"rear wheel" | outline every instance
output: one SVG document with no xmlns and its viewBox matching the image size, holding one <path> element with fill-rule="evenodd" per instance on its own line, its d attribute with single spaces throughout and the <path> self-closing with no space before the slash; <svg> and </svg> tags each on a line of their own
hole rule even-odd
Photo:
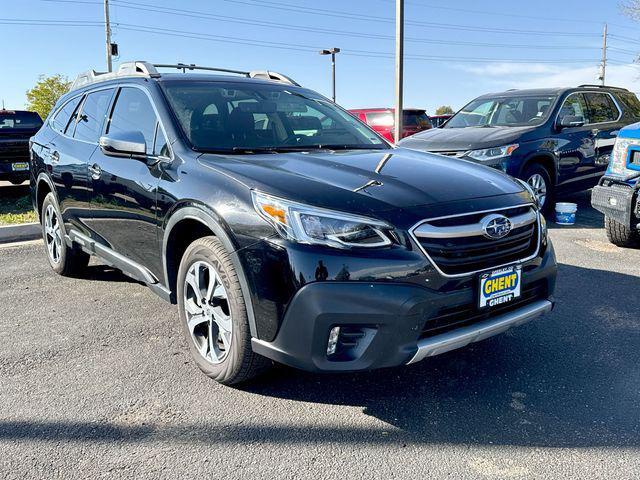
<svg viewBox="0 0 640 480">
<path fill-rule="evenodd" d="M 537 163 L 527 166 L 522 177 L 529 185 L 532 189 L 541 208 L 545 212 L 549 212 L 553 209 L 555 201 L 553 187 L 550 174 L 545 167 Z"/>
<path fill-rule="evenodd" d="M 87 266 L 90 259 L 90 256 L 81 250 L 67 246 L 65 239 L 64 223 L 62 221 L 58 206 L 53 193 L 49 193 L 45 198 L 42 206 L 41 217 L 43 238 L 47 251 L 48 259 L 52 269 L 58 274 L 66 276 L 75 276 L 84 270 Z"/>
<path fill-rule="evenodd" d="M 640 247 L 640 234 L 637 230 L 633 230 L 622 224 L 606 216 L 605 217 L 605 228 L 609 241 L 615 245 L 620 247 L 635 248 Z"/>
<path fill-rule="evenodd" d="M 211 236 L 196 240 L 185 251 L 179 269 L 177 283 L 177 295 L 181 324 L 192 355 L 197 365 L 206 375 L 223 384 L 236 384 L 247 380 L 262 372 L 270 363 L 267 359 L 254 353 L 251 346 L 251 339 L 246 306 L 236 271 L 227 251 L 217 238 Z"/>
</svg>

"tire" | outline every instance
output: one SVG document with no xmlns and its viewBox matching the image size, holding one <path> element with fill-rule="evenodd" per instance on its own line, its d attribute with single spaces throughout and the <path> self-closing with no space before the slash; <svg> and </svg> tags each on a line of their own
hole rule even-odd
<svg viewBox="0 0 640 480">
<path fill-rule="evenodd" d="M 552 211 L 555 205 L 555 196 L 554 187 L 551 180 L 551 177 L 547 169 L 539 163 L 532 163 L 525 168 L 521 178 L 531 186 L 537 194 L 538 200 L 540 203 L 540 198 L 538 195 L 544 193 L 543 201 L 541 208 L 544 214 Z"/>
<path fill-rule="evenodd" d="M 637 230 L 633 230 L 618 222 L 606 216 L 605 217 L 605 228 L 608 239 L 613 244 L 620 247 L 631 248 L 636 248 L 640 247 L 640 234 Z"/>
<path fill-rule="evenodd" d="M 48 193 L 43 202 L 42 209 L 40 213 L 43 237 L 47 251 L 47 256 L 50 266 L 57 274 L 65 276 L 77 276 L 85 270 L 91 257 L 80 249 L 67 246 L 65 239 L 65 230 L 64 223 L 60 221 L 61 217 L 60 210 L 53 193 Z"/>
<path fill-rule="evenodd" d="M 193 359 L 203 373 L 220 383 L 228 385 L 244 382 L 263 372 L 271 362 L 253 352 L 246 305 L 237 274 L 228 252 L 216 237 L 210 236 L 195 240 L 186 250 L 180 263 L 177 281 L 177 294 L 180 322 Z"/>
</svg>

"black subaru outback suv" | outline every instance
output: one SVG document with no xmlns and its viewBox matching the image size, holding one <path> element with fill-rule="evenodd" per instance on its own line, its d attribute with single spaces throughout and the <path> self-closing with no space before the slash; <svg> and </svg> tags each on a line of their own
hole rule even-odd
<svg viewBox="0 0 640 480">
<path fill-rule="evenodd" d="M 274 361 L 313 371 L 352 371 L 412 363 L 494 335 L 552 310 L 557 266 L 543 218 L 528 186 L 482 165 L 393 147 L 337 105 L 280 74 L 269 72 L 229 72 L 225 75 L 157 72 L 163 66 L 134 61 L 122 65 L 116 74 L 81 74 L 70 93 L 63 97 L 33 140 L 31 182 L 34 206 L 40 214 L 49 263 L 58 274 L 80 274 L 93 254 L 145 284 L 167 301 L 178 303 L 180 322 L 197 365 L 209 376 L 227 385 L 246 380 Z M 180 69 L 202 68 L 178 64 Z"/>
</svg>

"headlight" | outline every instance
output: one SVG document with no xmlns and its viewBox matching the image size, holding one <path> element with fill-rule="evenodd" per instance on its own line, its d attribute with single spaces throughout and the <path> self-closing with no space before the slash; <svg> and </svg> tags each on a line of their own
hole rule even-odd
<svg viewBox="0 0 640 480">
<path fill-rule="evenodd" d="M 507 145 L 507 146 L 487 148 L 488 149 L 473 150 L 466 153 L 466 156 L 479 161 L 484 162 L 490 161 L 509 156 L 518 148 L 518 144 Z"/>
<path fill-rule="evenodd" d="M 324 245 L 339 248 L 364 247 L 369 248 L 387 246 L 393 243 L 386 232 L 392 229 L 390 225 L 378 220 L 310 206 L 294 202 L 255 191 L 251 191 L 255 209 L 263 218 L 273 225 L 282 237 L 301 243 Z"/>
<path fill-rule="evenodd" d="M 636 170 L 628 168 L 627 158 L 628 159 L 630 147 L 635 146 L 640 146 L 640 140 L 625 138 L 617 138 L 611 155 L 607 172 L 608 173 L 619 176 L 625 179 L 628 179 L 640 175 L 640 173 Z"/>
</svg>

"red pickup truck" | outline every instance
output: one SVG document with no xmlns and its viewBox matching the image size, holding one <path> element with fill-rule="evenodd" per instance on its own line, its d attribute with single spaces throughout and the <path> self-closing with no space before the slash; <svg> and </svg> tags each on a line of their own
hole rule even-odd
<svg viewBox="0 0 640 480">
<path fill-rule="evenodd" d="M 365 109 L 355 109 L 349 110 L 352 114 L 370 126 L 372 129 L 391 142 L 395 142 L 394 137 L 394 115 L 395 109 L 391 108 L 369 108 Z M 432 128 L 432 125 L 429 117 L 424 109 L 403 109 L 403 131 L 402 138 L 418 133 L 418 132 Z"/>
</svg>

